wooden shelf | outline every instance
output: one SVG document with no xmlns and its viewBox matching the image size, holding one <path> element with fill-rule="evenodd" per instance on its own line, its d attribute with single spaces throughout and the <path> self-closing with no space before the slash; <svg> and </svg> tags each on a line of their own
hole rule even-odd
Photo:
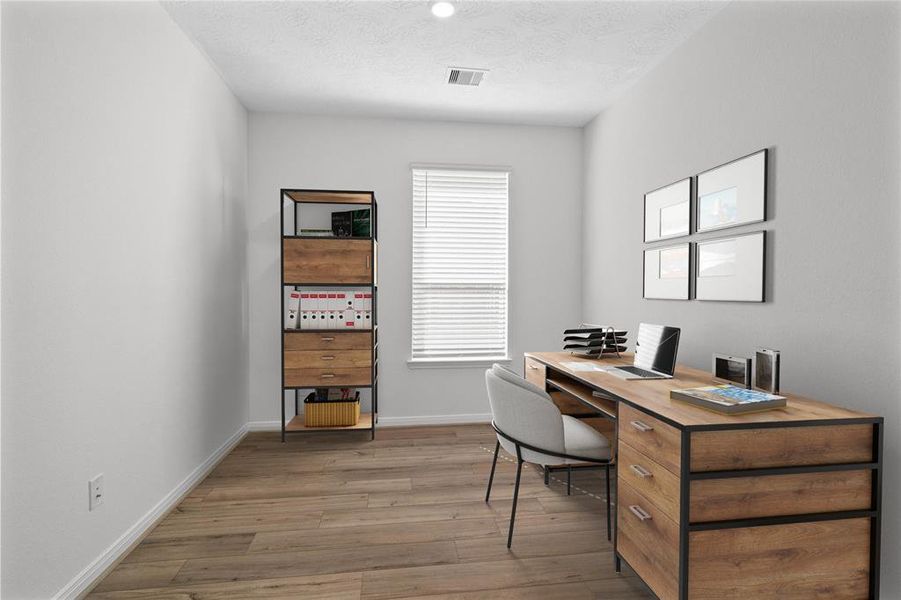
<svg viewBox="0 0 901 600">
<path fill-rule="evenodd" d="M 283 190 L 284 194 L 293 201 L 299 203 L 353 204 L 369 205 L 373 204 L 373 193 L 367 192 L 300 190 Z"/>
<path fill-rule="evenodd" d="M 372 413 L 361 413 L 360 418 L 357 424 L 352 426 L 334 427 L 305 427 L 303 415 L 294 416 L 285 426 L 285 432 L 303 432 L 326 431 L 362 431 L 371 429 L 373 417 Z"/>
<path fill-rule="evenodd" d="M 617 418 L 617 403 L 614 401 L 594 396 L 590 388 L 581 384 L 574 382 L 548 378 L 546 381 L 548 385 L 579 401 L 592 407 L 611 418 Z"/>
<path fill-rule="evenodd" d="M 326 236 L 304 235 L 282 235 L 283 239 L 294 239 L 317 240 L 365 240 L 370 241 L 374 239 L 372 236 Z"/>
<path fill-rule="evenodd" d="M 374 329 L 358 328 L 360 329 L 353 328 L 348 329 L 284 329 L 284 333 L 288 334 L 299 333 L 327 334 L 358 333 L 371 333 Z"/>
</svg>

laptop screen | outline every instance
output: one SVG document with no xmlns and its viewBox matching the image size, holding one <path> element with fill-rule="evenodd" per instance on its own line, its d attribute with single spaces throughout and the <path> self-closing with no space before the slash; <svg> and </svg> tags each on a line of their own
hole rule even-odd
<svg viewBox="0 0 901 600">
<path fill-rule="evenodd" d="M 673 375 L 675 367 L 680 334 L 680 328 L 641 323 L 638 330 L 636 350 L 633 364 L 637 367 L 655 371 L 668 375 Z"/>
</svg>

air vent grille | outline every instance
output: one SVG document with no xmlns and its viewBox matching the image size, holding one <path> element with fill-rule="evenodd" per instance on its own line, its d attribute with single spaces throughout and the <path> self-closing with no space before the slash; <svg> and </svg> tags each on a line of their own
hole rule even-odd
<svg viewBox="0 0 901 600">
<path fill-rule="evenodd" d="M 471 69 L 456 67 L 449 67 L 447 71 L 447 83 L 451 85 L 479 86 L 487 75 L 488 70 L 482 69 Z"/>
</svg>

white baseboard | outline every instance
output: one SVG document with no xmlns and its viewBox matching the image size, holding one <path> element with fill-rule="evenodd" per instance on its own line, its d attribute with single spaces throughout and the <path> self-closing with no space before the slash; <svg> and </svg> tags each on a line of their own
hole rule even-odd
<svg viewBox="0 0 901 600">
<path fill-rule="evenodd" d="M 218 463 L 223 458 L 242 440 L 249 428 L 245 425 L 240 428 L 182 481 L 98 557 L 65 586 L 54 596 L 54 600 L 74 600 L 80 597 L 88 590 L 140 540 L 147 532 L 154 525 L 189 493 L 197 484 L 201 482 Z"/>
<path fill-rule="evenodd" d="M 445 425 L 487 423 L 491 423 L 491 413 L 481 414 L 435 415 L 429 416 L 394 417 L 379 416 L 377 427 L 390 427 L 436 425 Z M 280 421 L 252 421 L 247 424 L 248 431 L 280 431 L 281 427 Z"/>
</svg>

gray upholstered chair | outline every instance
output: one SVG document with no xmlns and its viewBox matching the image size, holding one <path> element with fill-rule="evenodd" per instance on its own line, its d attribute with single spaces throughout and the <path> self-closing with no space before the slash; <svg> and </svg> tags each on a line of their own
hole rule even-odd
<svg viewBox="0 0 901 600">
<path fill-rule="evenodd" d="M 611 451 L 609 440 L 590 426 L 572 417 L 563 415 L 546 392 L 508 369 L 496 364 L 486 371 L 486 382 L 493 420 L 492 425 L 498 435 L 486 498 L 488 503 L 500 446 L 518 460 L 507 547 L 511 548 L 522 466 L 525 461 L 545 467 L 552 465 L 593 464 L 605 466 L 607 511 L 607 535 L 609 540 L 611 535 L 610 486 L 609 470 Z"/>
</svg>

